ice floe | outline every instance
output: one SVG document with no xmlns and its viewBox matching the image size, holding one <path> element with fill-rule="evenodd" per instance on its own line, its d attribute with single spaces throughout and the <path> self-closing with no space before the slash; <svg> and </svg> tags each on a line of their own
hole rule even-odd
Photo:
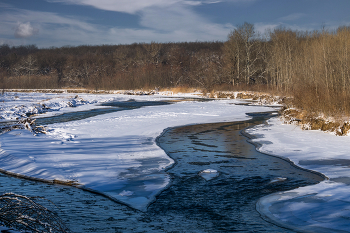
<svg viewBox="0 0 350 233">
<path fill-rule="evenodd" d="M 200 172 L 200 176 L 204 178 L 206 180 L 210 180 L 218 176 L 219 174 L 220 173 L 216 170 L 212 169 L 208 169 L 204 170 Z"/>
</svg>

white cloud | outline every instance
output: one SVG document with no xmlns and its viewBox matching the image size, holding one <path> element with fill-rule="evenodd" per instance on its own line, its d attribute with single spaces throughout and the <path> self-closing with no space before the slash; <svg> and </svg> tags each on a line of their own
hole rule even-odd
<svg viewBox="0 0 350 233">
<path fill-rule="evenodd" d="M 264 35 L 268 30 L 272 30 L 276 28 L 282 24 L 275 24 L 261 23 L 257 23 L 255 24 L 254 25 L 256 33 L 257 31 L 260 35 Z"/>
<path fill-rule="evenodd" d="M 280 20 L 285 21 L 292 21 L 297 20 L 306 16 L 306 14 L 300 13 L 294 13 L 289 15 L 288 15 L 284 17 L 281 17 Z"/>
<path fill-rule="evenodd" d="M 207 40 L 211 41 L 216 40 L 225 40 L 230 31 L 235 27 L 229 24 L 224 25 L 213 23 L 193 11 L 193 6 L 183 2 L 181 3 L 175 4 L 171 7 L 153 7 L 144 9 L 140 14 L 140 25 L 144 27 L 164 34 L 164 33 L 171 37 L 169 41 L 202 41 Z"/>
<path fill-rule="evenodd" d="M 207 20 L 194 13 L 183 5 L 177 5 L 170 8 L 162 8 L 156 7 L 144 9 L 141 14 L 141 22 L 140 22 L 142 26 L 159 30 L 171 31 L 176 30 L 182 30 L 192 28 L 192 30 L 197 30 L 197 27 L 202 24 L 206 24 Z"/>
<path fill-rule="evenodd" d="M 12 9 L 9 11 L 3 12 L 0 15 L 1 28 L 0 26 L 0 35 L 8 41 L 9 41 L 13 44 L 22 44 L 23 40 L 14 39 L 14 37 L 20 39 L 27 38 L 27 39 L 41 31 L 39 35 L 31 39 L 31 43 L 37 43 L 38 46 L 58 46 L 70 44 L 75 45 L 84 44 L 85 37 L 81 37 L 79 41 L 76 35 L 83 35 L 88 38 L 95 33 L 103 33 L 103 31 L 99 30 L 97 26 L 76 18 L 60 16 L 54 13 L 16 9 Z M 61 36 L 66 37 L 67 41 L 60 41 Z M 70 35 L 73 39 L 69 40 Z M 20 22 L 27 22 L 25 23 L 18 23 Z"/>
<path fill-rule="evenodd" d="M 20 38 L 28 38 L 38 33 L 38 29 L 33 28 L 30 23 L 31 22 L 26 22 L 28 23 L 18 23 L 18 24 L 15 30 L 15 37 Z"/>
<path fill-rule="evenodd" d="M 197 16 L 193 16 L 188 12 L 181 14 L 175 10 L 170 17 L 178 19 L 183 17 L 183 21 L 176 24 L 170 24 L 168 28 L 160 23 L 151 26 L 151 22 L 157 22 L 157 18 L 146 18 L 144 23 L 148 27 L 142 28 L 127 28 L 107 27 L 93 24 L 71 17 L 66 17 L 60 16 L 54 13 L 23 10 L 18 10 L 14 12 L 8 12 L 0 15 L 0 20 L 3 24 L 0 28 L 0 34 L 3 38 L 1 42 L 6 41 L 7 44 L 23 44 L 22 40 L 14 39 L 13 35 L 14 29 L 18 29 L 17 36 L 23 38 L 32 34 L 34 28 L 40 31 L 39 35 L 31 38 L 30 43 L 34 43 L 41 47 L 45 47 L 69 45 L 77 45 L 88 44 L 92 45 L 101 44 L 128 44 L 136 42 L 148 42 L 155 41 L 159 42 L 200 41 L 225 40 L 227 35 L 231 29 L 231 25 L 225 25 L 213 24 L 204 20 Z M 31 22 L 23 24 L 18 25 L 19 20 L 21 22 Z M 190 24 L 185 18 L 193 20 Z M 21 33 L 18 32 L 21 28 Z"/>
<path fill-rule="evenodd" d="M 0 8 L 8 8 L 13 7 L 9 4 L 5 3 L 0 3 Z"/>
<path fill-rule="evenodd" d="M 58 14 L 49 12 L 34 11 L 18 9 L 13 10 L 15 11 L 10 11 L 0 14 L 0 21 L 2 22 L 13 23 L 17 24 L 17 22 L 30 22 L 33 24 L 40 24 L 63 25 L 68 25 L 84 29 L 85 30 L 94 30 L 92 25 L 81 20 L 70 17 L 59 16 Z"/>
<path fill-rule="evenodd" d="M 195 41 L 204 41 L 225 40 L 228 34 L 234 27 L 230 24 L 223 25 L 213 23 L 192 11 L 196 4 L 208 4 L 214 1 L 197 1 L 169 0 L 165 1 L 157 0 L 152 1 L 147 1 L 147 4 L 153 4 L 157 6 L 143 8 L 137 15 L 140 19 L 140 28 L 126 28 L 110 27 L 89 23 L 90 19 L 59 15 L 55 13 L 47 12 L 33 11 L 13 8 L 0 14 L 0 20 L 3 24 L 0 28 L 0 36 L 6 35 L 9 39 L 13 38 L 13 30 L 16 29 L 16 38 L 28 38 L 36 32 L 40 31 L 40 35 L 32 38 L 30 43 L 35 43 L 40 47 L 44 47 L 68 45 L 95 44 L 128 44 L 136 42 L 149 42 L 153 41 L 162 42 Z M 49 0 L 54 1 L 67 2 L 72 0 Z M 112 1 L 100 0 L 102 4 Z M 80 2 L 88 3 L 88 0 L 80 0 Z M 134 0 L 129 2 L 146 2 Z M 117 2 L 121 3 L 124 1 L 113 1 L 113 3 Z M 23 41 L 17 41 L 17 43 L 23 43 Z M 90 4 L 96 2 L 91 0 Z M 167 7 L 170 3 L 172 7 Z M 19 24 L 18 22 L 28 22 Z M 156 4 L 158 1 L 163 3 Z"/>
<path fill-rule="evenodd" d="M 140 17 L 140 24 L 141 28 L 125 30 L 120 28 L 114 28 L 110 31 L 121 33 L 126 39 L 125 31 L 131 33 L 130 37 L 134 40 L 147 42 L 151 35 L 154 37 L 150 40 L 157 41 L 191 41 L 196 40 L 200 41 L 207 40 L 226 40 L 228 33 L 234 28 L 230 23 L 225 25 L 213 23 L 195 12 L 194 7 L 205 4 L 216 4 L 222 2 L 245 3 L 252 2 L 256 0 L 146 0 L 59 0 L 46 0 L 50 2 L 57 2 L 69 4 L 82 5 L 90 6 L 98 9 L 111 11 L 122 12 L 132 14 L 137 14 L 137 17 Z"/>
<path fill-rule="evenodd" d="M 195 6 L 202 5 L 202 2 L 200 1 L 183 1 L 184 4 Z"/>
<path fill-rule="evenodd" d="M 147 8 L 154 7 L 159 7 L 163 8 L 172 6 L 180 4 L 194 6 L 205 4 L 213 4 L 225 1 L 228 2 L 250 2 L 256 0 L 45 0 L 51 2 L 62 3 L 76 5 L 81 5 L 90 6 L 98 9 L 110 11 L 121 12 L 132 14 L 142 11 Z"/>
<path fill-rule="evenodd" d="M 13 41 L 3 38 L 0 38 L 0 45 L 5 45 L 14 46 Z"/>
<path fill-rule="evenodd" d="M 0 35 L 6 39 L 10 39 L 15 43 L 23 43 L 23 40 L 13 38 L 14 29 L 17 38 L 31 38 L 31 43 L 35 43 L 40 47 L 89 44 L 128 44 L 136 42 L 149 42 L 153 41 L 162 42 L 197 41 L 205 41 L 226 40 L 228 34 L 234 27 L 230 24 L 223 25 L 214 23 L 205 18 L 194 11 L 194 7 L 205 4 L 215 4 L 221 2 L 250 2 L 255 0 L 142 0 L 45 0 L 49 2 L 90 6 L 98 9 L 112 11 L 134 14 L 139 18 L 140 27 L 136 28 L 126 28 L 110 27 L 90 23 L 89 19 L 85 19 L 69 16 L 58 15 L 57 13 L 35 11 L 12 8 L 0 14 L 0 22 L 2 22 L 2 27 L 0 27 Z M 39 35 L 35 37 L 30 37 L 39 31 Z"/>
<path fill-rule="evenodd" d="M 165 7 L 183 1 L 181 0 L 48 0 L 46 1 L 53 2 L 60 2 L 68 4 L 81 5 L 91 6 L 96 8 L 99 9 L 110 11 L 123 12 L 127 13 L 134 14 L 139 11 L 149 7 Z"/>
<path fill-rule="evenodd" d="M 136 42 L 149 42 L 153 41 L 162 42 L 226 40 L 228 33 L 235 27 L 230 24 L 218 24 L 211 21 L 195 11 L 197 6 L 208 4 L 228 3 L 241 4 L 250 4 L 258 0 L 45 0 L 51 2 L 89 6 L 97 9 L 134 14 L 139 21 L 139 25 L 132 28 L 123 28 L 103 25 L 93 24 L 93 18 L 80 18 L 72 16 L 64 16 L 56 13 L 35 11 L 17 9 L 8 5 L 0 3 L 0 7 L 3 7 L 0 16 L 1 27 L 0 28 L 0 37 L 4 40 L 14 40 L 18 45 L 22 40 L 13 37 L 15 31 L 18 38 L 31 38 L 31 43 L 35 43 L 40 47 L 89 44 L 128 44 Z M 296 13 L 280 18 L 279 22 L 261 23 L 255 23 L 256 30 L 262 34 L 268 29 L 273 29 L 279 25 L 298 30 L 317 28 L 317 25 L 304 24 L 302 28 L 295 26 L 291 21 L 307 16 L 300 13 Z M 39 31 L 39 36 L 30 37 Z"/>
</svg>

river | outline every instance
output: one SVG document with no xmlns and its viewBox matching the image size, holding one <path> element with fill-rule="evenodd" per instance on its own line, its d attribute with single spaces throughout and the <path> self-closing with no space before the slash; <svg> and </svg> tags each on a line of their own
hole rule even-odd
<svg viewBox="0 0 350 233">
<path fill-rule="evenodd" d="M 58 214 L 73 232 L 230 232 L 234 231 L 249 232 L 294 232 L 267 222 L 261 218 L 255 207 L 257 200 L 262 197 L 275 192 L 289 190 L 317 183 L 324 179 L 321 175 L 297 167 L 286 160 L 257 152 L 255 146 L 248 142 L 249 136 L 244 132 L 245 128 L 264 123 L 267 118 L 272 117 L 271 112 L 250 114 L 253 119 L 244 121 L 193 125 L 166 129 L 157 139 L 157 144 L 176 162 L 167 171 L 171 178 L 171 182 L 148 207 L 147 211 L 143 212 L 115 202 L 103 196 L 72 187 L 49 184 L 0 175 L 0 193 L 12 192 L 29 196 L 42 196 L 56 204 Z M 168 103 L 136 103 L 129 101 L 129 103 L 117 103 L 106 105 L 114 108 L 94 110 L 87 112 L 78 112 L 37 120 L 41 124 L 45 124 L 75 120 L 106 113 Z M 145 161 L 146 165 L 156 161 Z M 212 173 L 202 173 L 206 170 Z"/>
</svg>

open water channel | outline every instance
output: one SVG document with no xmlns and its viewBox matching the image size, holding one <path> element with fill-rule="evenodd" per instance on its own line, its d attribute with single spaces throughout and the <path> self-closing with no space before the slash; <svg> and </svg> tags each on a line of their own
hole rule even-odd
<svg viewBox="0 0 350 233">
<path fill-rule="evenodd" d="M 28 196 L 42 196 L 56 204 L 58 214 L 73 232 L 246 232 L 294 232 L 272 224 L 262 219 L 256 209 L 256 203 L 259 198 L 274 192 L 294 189 L 298 187 L 314 184 L 324 179 L 321 175 L 302 169 L 283 159 L 257 152 L 254 144 L 248 142 L 250 136 L 243 132 L 245 128 L 264 123 L 272 114 L 267 112 L 251 114 L 252 119 L 245 121 L 193 125 L 166 129 L 156 140 L 157 144 L 175 161 L 174 165 L 166 170 L 172 178 L 167 189 L 163 190 L 157 197 L 155 201 L 148 206 L 147 211 L 143 212 L 113 201 L 103 196 L 72 187 L 48 184 L 35 181 L 20 179 L 0 174 L 0 193 L 11 192 Z M 94 115 L 152 105 L 160 103 L 134 102 L 130 100 L 131 105 L 126 102 L 111 104 L 111 110 L 102 109 L 87 113 L 72 113 L 69 117 L 65 115 L 39 119 L 40 125 L 79 119 Z M 215 173 L 201 173 L 207 169 L 217 170 Z"/>
</svg>

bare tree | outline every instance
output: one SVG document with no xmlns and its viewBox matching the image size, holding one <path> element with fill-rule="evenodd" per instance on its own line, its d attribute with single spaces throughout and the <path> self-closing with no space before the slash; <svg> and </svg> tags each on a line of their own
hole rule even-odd
<svg viewBox="0 0 350 233">
<path fill-rule="evenodd" d="M 35 74 L 38 70 L 37 61 L 35 57 L 31 54 L 30 54 L 19 63 L 14 67 L 13 72 L 17 75 L 28 75 L 30 76 Z"/>
<path fill-rule="evenodd" d="M 230 33 L 228 37 L 230 39 L 225 44 L 226 59 L 228 62 L 229 68 L 229 72 L 232 76 L 232 84 L 236 78 L 239 82 L 243 79 L 245 84 L 249 84 L 253 81 L 254 83 L 254 76 L 256 76 L 263 71 L 261 71 L 262 67 L 258 65 L 262 57 L 262 52 L 260 44 L 261 42 L 257 34 L 254 29 L 254 25 L 246 22 L 244 24 L 239 26 Z"/>
</svg>

